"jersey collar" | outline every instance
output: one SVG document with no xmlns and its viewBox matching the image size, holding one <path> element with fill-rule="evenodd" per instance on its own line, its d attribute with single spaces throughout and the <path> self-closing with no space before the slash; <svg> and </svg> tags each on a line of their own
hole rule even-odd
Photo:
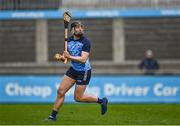
<svg viewBox="0 0 180 126">
<path fill-rule="evenodd" d="M 81 36 L 80 39 L 74 40 L 73 35 L 72 37 L 71 35 L 70 40 L 75 41 L 82 41 L 84 37 L 85 36 Z"/>
</svg>

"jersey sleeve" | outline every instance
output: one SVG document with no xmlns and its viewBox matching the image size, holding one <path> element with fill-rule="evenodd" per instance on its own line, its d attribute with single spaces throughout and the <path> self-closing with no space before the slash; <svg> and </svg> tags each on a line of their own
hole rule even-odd
<svg viewBox="0 0 180 126">
<path fill-rule="evenodd" d="M 85 40 L 87 41 L 84 41 L 84 44 L 82 48 L 82 51 L 87 52 L 89 53 L 91 48 L 91 45 L 89 40 Z"/>
</svg>

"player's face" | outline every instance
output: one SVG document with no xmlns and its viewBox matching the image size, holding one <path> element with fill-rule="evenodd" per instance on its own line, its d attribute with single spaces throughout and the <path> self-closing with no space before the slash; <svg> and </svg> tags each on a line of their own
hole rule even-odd
<svg viewBox="0 0 180 126">
<path fill-rule="evenodd" d="M 74 27 L 73 32 L 75 36 L 79 37 L 83 35 L 84 31 L 84 26 L 82 25 L 76 25 L 78 26 Z"/>
</svg>

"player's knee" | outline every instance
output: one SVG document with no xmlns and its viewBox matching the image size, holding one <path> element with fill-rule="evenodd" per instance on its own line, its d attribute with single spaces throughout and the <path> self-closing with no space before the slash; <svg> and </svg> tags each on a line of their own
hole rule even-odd
<svg viewBox="0 0 180 126">
<path fill-rule="evenodd" d="M 78 95 L 75 95 L 74 98 L 76 102 L 81 102 L 82 100 L 82 96 Z"/>
<path fill-rule="evenodd" d="M 63 97 L 65 95 L 64 91 L 63 91 L 59 89 L 57 92 L 57 94 L 59 97 Z"/>
</svg>

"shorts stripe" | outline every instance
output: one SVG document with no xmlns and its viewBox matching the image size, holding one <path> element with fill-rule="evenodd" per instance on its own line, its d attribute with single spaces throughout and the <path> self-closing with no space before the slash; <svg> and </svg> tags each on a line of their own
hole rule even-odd
<svg viewBox="0 0 180 126">
<path fill-rule="evenodd" d="M 88 71 L 85 71 L 84 78 L 83 76 L 83 81 L 86 81 L 87 77 Z"/>
</svg>

